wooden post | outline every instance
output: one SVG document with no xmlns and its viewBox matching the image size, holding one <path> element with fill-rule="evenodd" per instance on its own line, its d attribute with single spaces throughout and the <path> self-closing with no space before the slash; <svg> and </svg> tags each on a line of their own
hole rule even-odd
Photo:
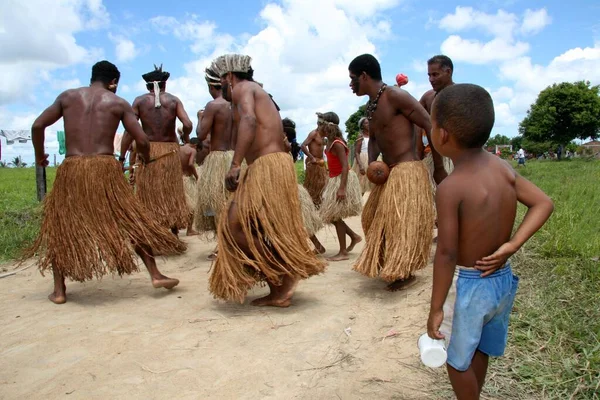
<svg viewBox="0 0 600 400">
<path fill-rule="evenodd" d="M 47 185 L 46 178 L 46 169 L 37 165 L 36 166 L 36 179 L 37 197 L 38 201 L 42 202 L 46 194 L 46 183 Z"/>
</svg>

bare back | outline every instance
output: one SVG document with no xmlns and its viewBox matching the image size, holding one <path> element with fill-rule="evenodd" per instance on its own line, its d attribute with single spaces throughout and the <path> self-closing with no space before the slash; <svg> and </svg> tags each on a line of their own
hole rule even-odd
<svg viewBox="0 0 600 400">
<path fill-rule="evenodd" d="M 241 141 L 251 140 L 248 149 L 245 154 L 245 159 L 248 165 L 252 164 L 258 157 L 277 152 L 286 152 L 285 147 L 281 138 L 284 134 L 283 130 L 283 126 L 280 115 L 271 98 L 257 83 L 250 81 L 240 81 L 235 87 L 233 100 L 234 106 L 233 112 L 234 118 L 234 122 L 238 128 L 237 141 L 236 148 L 238 148 Z M 253 132 L 254 132 L 254 137 L 246 137 Z"/>
<path fill-rule="evenodd" d="M 189 176 L 193 175 L 193 171 L 195 167 L 194 164 L 196 156 L 196 150 L 188 145 L 185 145 L 180 147 L 179 155 L 183 172 L 185 176 Z"/>
<path fill-rule="evenodd" d="M 387 87 L 381 96 L 376 109 L 370 121 L 370 134 L 371 140 L 375 139 L 384 161 L 387 165 L 393 165 L 401 162 L 414 161 L 419 160 L 416 150 L 416 136 L 413 127 L 413 121 L 408 118 L 416 112 L 415 105 L 421 108 L 422 112 L 426 114 L 426 112 L 413 97 L 414 103 L 410 104 L 405 97 L 412 97 L 408 93 L 394 87 Z M 401 96 L 402 104 L 407 103 L 407 107 L 398 104 L 397 96 Z"/>
<path fill-rule="evenodd" d="M 419 102 L 426 110 L 430 115 L 431 113 L 431 109 L 434 98 L 435 100 L 436 92 L 433 90 L 429 90 L 422 96 Z"/>
<path fill-rule="evenodd" d="M 142 124 L 143 129 L 150 141 L 157 142 L 178 142 L 176 131 L 176 123 L 178 103 L 180 103 L 179 99 L 171 94 L 166 92 L 161 92 L 160 95 L 161 108 L 155 108 L 155 104 L 154 93 L 148 93 L 136 98 L 133 104 L 134 111 L 138 116 Z"/>
<path fill-rule="evenodd" d="M 211 151 L 227 151 L 233 149 L 232 131 L 233 121 L 231 103 L 220 97 L 209 102 L 206 106 L 203 113 L 201 125 L 205 125 L 200 128 L 203 133 L 210 134 L 210 145 Z M 202 141 L 205 135 L 198 135 L 199 139 Z"/>
<path fill-rule="evenodd" d="M 66 156 L 89 155 L 114 155 L 114 137 L 124 114 L 130 107 L 127 102 L 110 91 L 99 87 L 83 87 L 81 88 L 68 90 L 62 93 L 57 100 L 60 104 L 64 121 L 65 135 L 67 152 Z"/>
<path fill-rule="evenodd" d="M 517 203 L 517 195 L 515 186 L 516 175 L 512 168 L 504 161 L 482 150 L 479 155 L 465 162 L 455 166 L 454 171 L 439 185 L 439 190 L 444 192 L 444 201 L 458 204 L 456 212 L 458 213 L 458 244 L 457 265 L 473 267 L 477 261 L 493 253 L 501 246 L 510 240 L 516 215 Z M 445 196 L 451 196 L 451 200 Z"/>
</svg>

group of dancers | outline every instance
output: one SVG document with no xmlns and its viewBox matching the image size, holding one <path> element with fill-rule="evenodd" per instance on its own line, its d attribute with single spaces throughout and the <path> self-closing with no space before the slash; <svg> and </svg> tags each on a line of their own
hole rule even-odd
<svg viewBox="0 0 600 400">
<path fill-rule="evenodd" d="M 149 91 L 130 104 L 116 95 L 120 74 L 116 66 L 106 60 L 93 65 L 90 86 L 65 91 L 33 122 L 32 135 L 37 165 L 49 165 L 44 149 L 44 129 L 64 118 L 67 154 L 57 173 L 53 188 L 45 200 L 41 231 L 27 255 L 38 254 L 40 272 L 53 271 L 55 289 L 48 298 L 57 305 L 67 301 L 65 279 L 84 281 L 110 273 L 127 274 L 137 270 L 136 253 L 149 271 L 154 288 L 173 289 L 180 281 L 163 275 L 156 266 L 155 255 L 181 255 L 187 246 L 177 235 L 185 227 L 188 234 L 217 235 L 208 289 L 216 298 L 244 303 L 248 290 L 260 282 L 267 282 L 271 293 L 251 303 L 258 306 L 289 307 L 299 281 L 324 272 L 328 261 L 345 260 L 358 242 L 366 242 L 352 269 L 368 277 L 386 280 L 391 291 L 404 287 L 429 261 L 436 217 L 438 232 L 428 333 L 431 338 L 447 339 L 449 376 L 458 398 L 478 398 L 485 378 L 488 357 L 502 355 L 506 342 L 509 316 L 518 282 L 507 260 L 546 222 L 553 210 L 552 202 L 539 188 L 517 174 L 507 163 L 482 149 L 494 125 L 494 104 L 488 92 L 476 85 L 452 82 L 453 63 L 447 56 L 435 56 L 428 61 L 428 73 L 432 88 L 418 101 L 399 85 L 389 86 L 383 82 L 379 62 L 370 54 L 359 55 L 349 65 L 350 90 L 358 96 L 369 96 L 365 117 L 358 122 L 362 134 L 355 144 L 356 166 L 349 168 L 349 150 L 334 112 L 317 113 L 317 127 L 299 147 L 295 140 L 295 123 L 281 118 L 275 99 L 255 79 L 249 55 L 227 54 L 216 58 L 204 73 L 212 99 L 198 115 L 196 138 L 189 139 L 193 126 L 179 98 L 165 91 L 169 73 L 158 67 L 143 76 Z M 334 225 L 339 241 L 339 253 L 325 260 L 319 256 L 326 251 L 315 235 L 325 223 Z M 379 158 L 390 172 L 385 181 L 372 186 L 364 176 Z M 298 184 L 294 163 L 300 147 L 306 155 L 306 173 L 303 187 Z M 113 140 L 121 122 L 125 128 L 119 160 L 115 159 Z M 530 208 L 520 226 L 512 236 L 518 201 Z M 343 219 L 360 214 L 364 239 L 346 224 Z M 126 152 L 130 152 L 130 186 L 123 175 Z M 182 122 L 179 139 L 176 133 L 176 119 Z M 362 195 L 370 189 L 368 199 L 362 207 Z"/>
</svg>

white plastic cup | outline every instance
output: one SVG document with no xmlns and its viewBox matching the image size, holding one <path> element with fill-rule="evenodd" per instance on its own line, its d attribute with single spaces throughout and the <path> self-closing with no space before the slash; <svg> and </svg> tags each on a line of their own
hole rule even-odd
<svg viewBox="0 0 600 400">
<path fill-rule="evenodd" d="M 438 340 L 430 338 L 426 332 L 425 334 L 421 335 L 418 341 L 418 345 L 420 353 L 421 360 L 424 365 L 431 368 L 437 368 L 443 366 L 447 359 L 447 354 L 444 340 Z"/>
</svg>

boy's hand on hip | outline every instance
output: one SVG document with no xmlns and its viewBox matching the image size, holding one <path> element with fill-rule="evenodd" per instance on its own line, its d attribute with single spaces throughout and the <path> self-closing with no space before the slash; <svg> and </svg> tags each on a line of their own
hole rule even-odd
<svg viewBox="0 0 600 400">
<path fill-rule="evenodd" d="M 511 256 L 519 249 L 509 241 L 501 246 L 498 250 L 491 255 L 483 258 L 476 262 L 475 268 L 483 272 L 481 277 L 486 277 L 492 274 L 505 265 L 507 260 Z"/>
</svg>

